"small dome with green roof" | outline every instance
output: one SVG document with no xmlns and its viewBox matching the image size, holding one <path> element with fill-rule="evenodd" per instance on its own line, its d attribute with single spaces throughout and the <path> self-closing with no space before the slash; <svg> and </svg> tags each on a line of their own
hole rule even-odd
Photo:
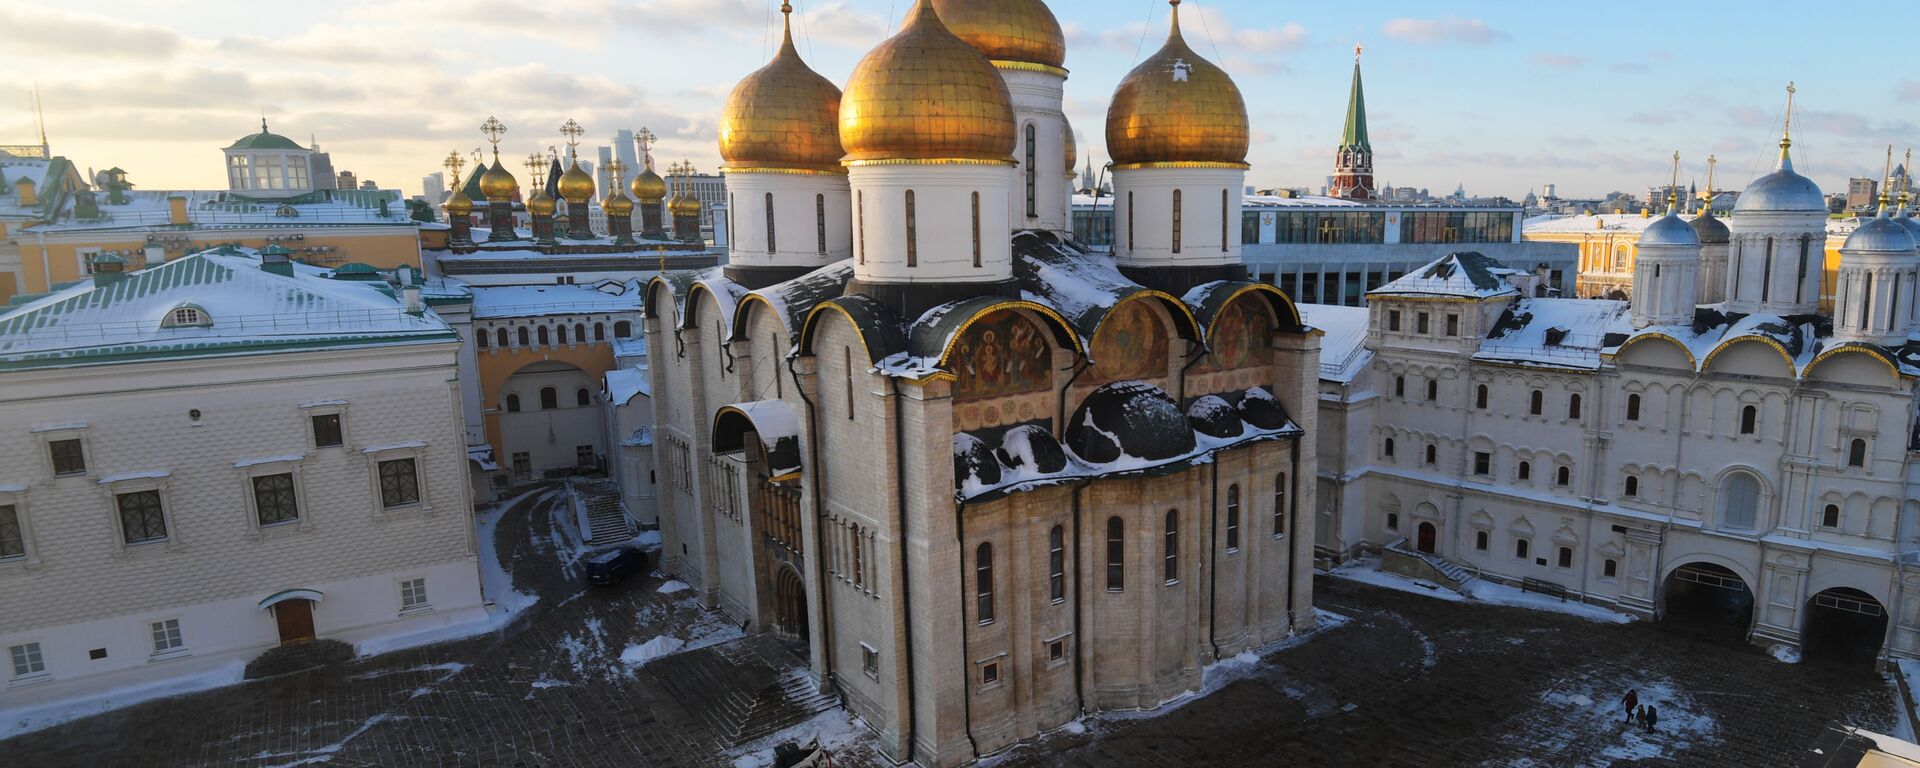
<svg viewBox="0 0 1920 768">
<path fill-rule="evenodd" d="M 262 118 L 261 132 L 242 137 L 227 149 L 302 150 L 307 149 L 291 139 L 277 134 L 271 133 L 268 129 L 266 120 Z"/>
</svg>

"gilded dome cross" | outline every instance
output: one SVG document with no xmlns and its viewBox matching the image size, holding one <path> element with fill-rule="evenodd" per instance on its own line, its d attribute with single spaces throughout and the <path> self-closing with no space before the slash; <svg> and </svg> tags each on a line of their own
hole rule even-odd
<svg viewBox="0 0 1920 768">
<path fill-rule="evenodd" d="M 507 127 L 495 117 L 490 116 L 480 127 L 480 131 L 487 136 L 497 155 L 498 144 L 502 135 L 507 131 Z"/>
<path fill-rule="evenodd" d="M 651 148 L 659 138 L 644 126 L 634 134 L 634 139 L 639 148 L 642 161 L 645 167 L 650 169 L 652 167 Z"/>
<path fill-rule="evenodd" d="M 449 170 L 452 178 L 452 183 L 455 188 L 459 187 L 461 170 L 465 165 L 464 157 L 463 159 L 457 150 L 450 152 L 441 165 Z"/>
<path fill-rule="evenodd" d="M 577 146 L 579 137 L 586 132 L 574 119 L 568 119 L 559 129 L 560 133 L 566 136 L 570 156 L 577 156 Z"/>
</svg>

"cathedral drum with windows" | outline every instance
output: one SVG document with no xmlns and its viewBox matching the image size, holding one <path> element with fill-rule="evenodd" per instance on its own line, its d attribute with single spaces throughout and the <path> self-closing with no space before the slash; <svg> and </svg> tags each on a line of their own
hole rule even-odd
<svg viewBox="0 0 1920 768">
<path fill-rule="evenodd" d="M 1208 222 L 1234 220 L 1246 149 L 1244 107 L 1226 74 L 1191 52 L 1175 25 L 1165 48 L 1129 76 L 1109 115 L 1108 135 L 1133 135 L 1134 182 L 1137 239 L 1157 244 L 1114 261 L 1067 239 L 1062 184 L 1071 144 L 1061 109 L 1065 40 L 1041 1 L 917 2 L 896 34 L 862 60 L 840 94 L 809 71 L 789 46 L 734 92 L 721 139 L 730 164 L 749 168 L 760 209 L 739 201 L 734 257 L 726 268 L 662 275 L 647 286 L 645 329 L 658 362 L 652 366 L 662 490 L 663 567 L 693 585 L 703 601 L 756 628 L 807 641 L 813 674 L 875 728 L 890 757 L 944 767 L 991 754 L 1092 711 L 1151 707 L 1199 686 L 1205 665 L 1311 627 L 1312 508 L 1316 458 L 1311 450 L 1319 338 L 1280 290 L 1246 280 L 1230 230 Z M 1188 119 L 1194 97 L 1225 117 L 1230 130 Z M 744 140 L 771 133 L 812 137 L 805 158 L 789 143 Z M 1164 246 L 1178 242 L 1211 255 L 1185 259 Z M 762 92 L 775 76 L 808 88 Z M 1188 94 L 1165 87 L 1175 77 L 1203 85 Z"/>
</svg>

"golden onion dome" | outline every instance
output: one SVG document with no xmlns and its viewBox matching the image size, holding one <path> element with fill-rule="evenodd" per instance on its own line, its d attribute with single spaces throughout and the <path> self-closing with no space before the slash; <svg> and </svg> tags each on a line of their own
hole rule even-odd
<svg viewBox="0 0 1920 768">
<path fill-rule="evenodd" d="M 1011 163 L 1015 143 L 1015 120 L 1009 92 L 999 73 L 985 57 L 945 28 L 929 0 L 919 0 L 898 33 L 869 52 L 853 70 L 840 106 L 840 135 L 848 163 L 901 160 L 961 160 Z"/>
<path fill-rule="evenodd" d="M 570 164 L 569 169 L 563 174 L 558 183 L 558 190 L 562 198 L 572 203 L 585 203 L 593 197 L 595 192 L 595 185 L 592 177 L 582 170 L 576 160 Z"/>
<path fill-rule="evenodd" d="M 558 203 L 541 188 L 536 187 L 533 195 L 526 204 L 530 214 L 537 216 L 551 216 L 555 213 Z"/>
<path fill-rule="evenodd" d="M 667 190 L 664 179 L 654 172 L 651 167 L 646 167 L 641 174 L 637 175 L 629 184 L 629 188 L 635 198 L 642 202 L 658 203 L 666 197 Z"/>
<path fill-rule="evenodd" d="M 455 187 L 452 194 L 444 203 L 444 208 L 450 217 L 470 215 L 474 207 L 473 201 L 465 195 L 461 189 Z"/>
<path fill-rule="evenodd" d="M 1066 44 L 1061 26 L 1043 0 L 934 0 L 933 4 L 941 20 L 951 32 L 995 62 L 1014 62 L 1056 68 L 1063 67 L 1066 55 Z"/>
<path fill-rule="evenodd" d="M 495 161 L 480 178 L 480 189 L 489 202 L 509 202 L 518 191 L 517 181 L 511 173 L 505 170 L 504 163 L 500 162 L 496 149 Z"/>
<path fill-rule="evenodd" d="M 621 192 L 616 191 L 613 195 L 602 203 L 603 210 L 609 215 L 616 216 L 630 216 L 635 208 L 634 202 Z"/>
<path fill-rule="evenodd" d="M 702 211 L 702 206 L 697 198 L 689 194 L 682 194 L 676 196 L 669 204 L 669 211 L 676 216 L 698 216 Z"/>
<path fill-rule="evenodd" d="M 1116 165 L 1155 163 L 1194 163 L 1244 166 L 1249 146 L 1250 127 L 1244 99 L 1228 73 L 1194 52 L 1182 38 L 1178 15 L 1179 0 L 1170 0 L 1173 10 L 1170 33 L 1165 46 L 1132 70 L 1120 83 L 1109 107 L 1106 126 L 1106 143 L 1110 157 Z"/>
<path fill-rule="evenodd" d="M 782 3 L 782 11 L 788 18 L 782 46 L 772 61 L 736 84 L 724 108 L 719 127 L 719 151 L 727 167 L 735 169 L 797 169 L 841 172 L 840 160 L 844 155 L 839 136 L 840 89 L 804 64 L 794 46 L 791 31 L 791 4 Z"/>
<path fill-rule="evenodd" d="M 1073 128 L 1070 121 L 1063 118 L 1063 124 L 1065 132 L 1065 172 L 1070 176 L 1075 173 L 1078 160 L 1077 153 L 1077 142 Z"/>
</svg>

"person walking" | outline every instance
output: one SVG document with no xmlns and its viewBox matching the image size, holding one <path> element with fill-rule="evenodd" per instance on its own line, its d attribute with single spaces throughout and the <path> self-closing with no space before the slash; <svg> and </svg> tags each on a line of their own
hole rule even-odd
<svg viewBox="0 0 1920 768">
<path fill-rule="evenodd" d="M 1654 733 L 1657 729 L 1658 717 L 1657 708 L 1652 706 L 1648 706 L 1646 714 L 1646 725 L 1648 733 Z"/>
<path fill-rule="evenodd" d="M 1636 708 L 1633 722 L 1644 729 L 1646 722 L 1646 706 L 1642 705 Z"/>
<path fill-rule="evenodd" d="M 1627 721 L 1632 722 L 1638 702 L 1637 690 L 1629 688 L 1622 700 Z"/>
</svg>

